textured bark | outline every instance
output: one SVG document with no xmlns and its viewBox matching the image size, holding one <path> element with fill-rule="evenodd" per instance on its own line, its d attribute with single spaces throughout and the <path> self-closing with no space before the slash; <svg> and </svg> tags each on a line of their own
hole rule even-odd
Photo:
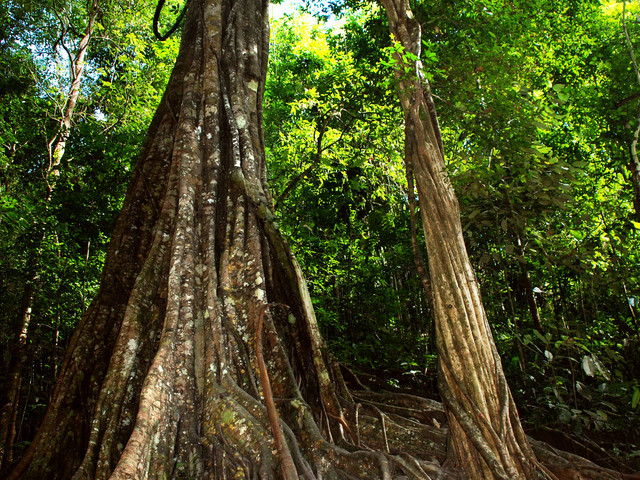
<svg viewBox="0 0 640 480">
<path fill-rule="evenodd" d="M 358 389 L 349 390 L 336 363 L 326 354 L 302 273 L 275 222 L 266 177 L 261 113 L 268 46 L 267 0 L 190 0 L 178 59 L 165 94 L 151 126 L 111 242 L 99 292 L 73 335 L 46 418 L 26 454 L 11 472 L 0 472 L 0 478 L 44 480 L 153 479 L 377 479 L 390 480 L 459 478 L 460 469 L 442 464 L 445 458 L 445 415 L 438 402 L 400 393 L 373 392 L 352 378 Z"/>
<path fill-rule="evenodd" d="M 410 168 L 410 164 L 406 163 L 407 167 L 406 172 L 409 210 L 410 214 L 410 229 L 412 250 L 419 277 L 428 300 L 429 302 L 432 296 L 431 285 L 426 265 L 417 237 L 417 226 L 416 209 L 415 190 L 413 173 Z M 416 154 L 412 150 L 414 142 L 406 142 L 405 149 L 405 158 L 411 158 Z"/>
<path fill-rule="evenodd" d="M 417 186 L 428 254 L 439 360 L 439 387 L 449 425 L 450 460 L 461 466 L 469 479 L 519 479 L 560 478 L 538 462 L 521 426 L 492 337 L 482 303 L 478 284 L 467 254 L 460 221 L 459 206 L 445 168 L 444 151 L 433 99 L 420 62 L 421 38 L 420 25 L 413 17 L 408 0 L 380 0 L 386 10 L 392 37 L 402 46 L 395 55 L 396 71 L 400 102 L 405 113 L 406 168 L 414 173 Z M 601 472 L 601 478 L 607 478 L 608 473 Z"/>
<path fill-rule="evenodd" d="M 98 295 L 85 314 L 71 340 L 46 417 L 27 453 L 5 478 L 38 479 L 293 478 L 317 479 L 428 478 L 427 473 L 445 475 L 441 466 L 443 430 L 432 426 L 433 416 L 443 417 L 439 404 L 418 398 L 388 398 L 366 392 L 351 392 L 345 386 L 338 366 L 326 355 L 302 272 L 275 223 L 266 178 L 261 112 L 269 37 L 266 0 L 190 0 L 183 30 L 181 49 L 169 85 L 151 126 L 110 245 Z"/>
</svg>

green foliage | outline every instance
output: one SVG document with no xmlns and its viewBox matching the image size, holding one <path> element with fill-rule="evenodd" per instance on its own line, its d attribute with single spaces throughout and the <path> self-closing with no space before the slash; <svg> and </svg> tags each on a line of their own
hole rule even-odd
<svg viewBox="0 0 640 480">
<path fill-rule="evenodd" d="M 533 419 L 575 428 L 574 432 L 618 427 L 637 428 L 637 395 L 638 364 L 629 353 L 638 335 L 637 299 L 639 295 L 640 249 L 628 172 L 628 151 L 638 103 L 637 88 L 619 22 L 620 6 L 603 6 L 595 2 L 458 2 L 420 2 L 414 10 L 423 27 L 422 61 L 438 105 L 449 169 L 461 204 L 467 245 L 481 283 L 484 302 L 518 402 Z M 358 230 L 382 243 L 386 224 L 399 246 L 408 236 L 403 181 L 395 175 L 400 188 L 387 212 L 372 211 L 365 226 L 351 216 L 336 216 L 343 227 L 325 222 L 332 234 L 319 241 L 319 220 L 308 221 L 321 211 L 326 218 L 332 206 L 348 204 L 351 210 L 354 197 L 371 195 L 371 188 L 358 191 L 342 187 L 325 203 L 327 193 L 320 189 L 334 173 L 323 164 L 291 193 L 292 208 L 283 215 L 295 219 L 289 232 L 300 246 L 299 254 L 310 274 L 322 321 L 335 326 L 343 345 L 336 344 L 344 359 L 365 365 L 379 361 L 379 352 L 370 345 L 392 345 L 393 339 L 360 338 L 349 347 L 347 338 L 367 324 L 370 337 L 375 337 L 371 325 L 385 325 L 385 321 L 368 315 L 364 323 L 348 309 L 332 307 L 341 296 L 332 287 L 335 273 L 357 264 L 363 242 L 354 243 Z M 389 124 L 384 141 L 375 147 L 373 159 L 388 148 L 387 161 L 396 159 L 402 143 L 401 115 L 388 106 L 396 102 L 389 96 L 397 63 L 393 54 L 408 55 L 390 42 L 382 12 L 374 7 L 364 13 L 336 5 L 345 25 L 331 44 L 355 56 L 355 69 L 367 80 L 358 87 L 365 98 L 359 109 L 370 111 L 373 105 L 386 106 L 385 116 L 376 118 L 379 125 Z M 305 86 L 311 93 L 292 108 L 294 114 L 312 113 L 307 129 L 300 129 L 298 138 L 283 136 L 271 143 L 273 170 L 290 167 L 306 155 L 307 160 L 294 169 L 300 173 L 311 160 L 321 124 L 322 95 L 312 81 Z M 388 306 L 394 296 L 383 297 L 385 275 L 412 258 L 407 244 L 395 255 L 385 246 L 383 269 L 377 270 L 370 261 L 365 269 L 380 276 L 368 277 L 358 269 L 355 277 L 344 276 L 359 305 L 367 305 L 373 289 Z M 349 255 L 323 257 L 328 245 L 349 245 Z M 344 148 L 331 166 L 340 168 L 351 153 Z M 365 161 L 361 175 L 384 176 Z M 420 366 L 426 361 L 421 350 L 403 357 L 417 359 Z M 287 157 L 279 157 L 277 141 L 291 149 Z M 581 364 L 596 365 L 593 378 L 587 374 Z M 360 85 L 360 77 L 350 72 L 352 85 Z M 421 289 L 411 268 L 412 288 Z M 369 291 L 357 285 L 361 278 L 367 279 Z M 409 368 L 411 362 L 396 362 L 396 368 Z M 306 78 L 295 69 L 290 78 Z M 591 405 L 578 390 L 591 394 Z M 638 23 L 630 25 L 633 39 Z M 410 297 L 402 292 L 401 306 Z M 428 318 L 426 305 L 419 314 Z M 282 191 L 285 180 L 273 189 Z"/>
<path fill-rule="evenodd" d="M 404 171 L 399 153 L 402 149 L 402 131 L 396 122 L 399 110 L 370 88 L 380 74 L 379 65 L 356 61 L 345 45 L 345 37 L 325 32 L 311 17 L 284 18 L 273 26 L 272 55 L 265 104 L 265 132 L 272 189 L 283 229 L 294 242 L 296 254 L 307 276 L 324 337 L 342 359 L 365 368 L 398 368 L 398 359 L 408 363 L 424 362 L 429 318 L 425 299 L 415 272 L 409 240 Z M 345 29 L 361 28 L 363 19 L 351 18 Z"/>
<path fill-rule="evenodd" d="M 524 421 L 533 426 L 544 424 L 579 435 L 586 434 L 588 430 L 604 431 L 627 430 L 631 424 L 638 422 L 637 401 L 637 380 L 629 380 L 637 368 L 629 354 L 630 345 L 618 344 L 611 337 L 615 333 L 607 324 L 591 329 L 583 338 L 563 336 L 553 342 L 551 334 L 543 335 L 535 330 L 518 340 L 523 346 L 528 358 L 525 370 L 516 371 L 521 359 L 514 357 L 512 364 L 512 388 L 521 396 L 519 405 L 525 413 Z"/>
<path fill-rule="evenodd" d="M 69 56 L 74 56 L 88 21 L 87 2 L 4 2 L 0 7 L 0 30 L 3 34 L 0 46 L 0 263 L 0 356 L 2 360 L 1 382 L 14 351 L 19 327 L 19 315 L 28 283 L 35 288 L 26 353 L 29 371 L 23 373 L 22 408 L 28 421 L 20 425 L 17 442 L 30 438 L 43 413 L 54 384 L 56 370 L 77 322 L 96 292 L 109 237 L 122 202 L 130 170 L 153 113 L 160 99 L 178 47 L 176 38 L 158 45 L 152 38 L 151 25 L 152 5 L 148 2 L 121 2 L 116 0 L 101 3 L 95 33 L 89 44 L 81 91 L 55 186 L 48 199 L 45 178 L 49 166 L 48 145 L 59 131 L 61 114 L 70 88 Z"/>
<path fill-rule="evenodd" d="M 621 4 L 582 0 L 491 2 L 418 0 L 413 8 L 423 30 L 421 58 L 438 108 L 449 171 L 460 202 L 467 246 L 482 287 L 484 304 L 520 411 L 530 424 L 545 423 L 580 434 L 618 429 L 637 433 L 640 423 L 640 374 L 638 302 L 640 295 L 640 229 L 629 176 L 629 147 L 638 124 L 639 89 L 621 27 Z M 419 383 L 436 362 L 429 302 L 417 276 L 411 247 L 403 153 L 403 118 L 394 93 L 395 54 L 415 60 L 390 40 L 383 10 L 360 0 L 320 2 L 308 6 L 328 23 L 303 15 L 285 17 L 272 25 L 271 53 L 264 112 L 269 179 L 280 223 L 305 271 L 324 337 L 341 360 L 362 369 L 382 371 L 390 384 Z M 95 293 L 107 243 L 134 160 L 177 53 L 178 35 L 161 44 L 152 39 L 151 25 L 155 2 L 102 1 L 97 33 L 91 41 L 79 104 L 56 186 L 49 201 L 44 201 L 47 146 L 56 133 L 70 80 L 64 47 L 73 52 L 88 19 L 86 2 L 26 1 L 0 4 L 0 348 L 5 367 L 11 356 L 21 295 L 28 280 L 37 284 L 29 346 L 31 389 L 22 391 L 28 419 L 19 439 L 28 439 L 52 388 L 55 368 L 79 316 Z M 628 29 L 635 46 L 640 32 L 637 4 L 627 4 Z M 181 2 L 163 10 L 162 32 L 179 13 Z"/>
</svg>

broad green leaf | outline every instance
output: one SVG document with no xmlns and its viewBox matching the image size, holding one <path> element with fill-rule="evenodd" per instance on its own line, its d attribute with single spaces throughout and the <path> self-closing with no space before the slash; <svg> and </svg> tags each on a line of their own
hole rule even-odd
<svg viewBox="0 0 640 480">
<path fill-rule="evenodd" d="M 579 241 L 583 240 L 585 237 L 586 236 L 585 233 L 579 230 L 570 229 L 569 232 L 573 237 Z"/>
<path fill-rule="evenodd" d="M 548 344 L 548 339 L 544 336 L 536 329 L 534 329 L 533 332 L 545 345 Z"/>
</svg>

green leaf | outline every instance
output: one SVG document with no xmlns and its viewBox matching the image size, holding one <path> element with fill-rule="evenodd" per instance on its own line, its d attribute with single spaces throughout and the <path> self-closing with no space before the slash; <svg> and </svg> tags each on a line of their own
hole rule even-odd
<svg viewBox="0 0 640 480">
<path fill-rule="evenodd" d="M 545 345 L 548 344 L 548 339 L 544 336 L 536 329 L 533 330 L 534 333 Z"/>
<path fill-rule="evenodd" d="M 586 236 L 585 233 L 579 230 L 576 230 L 570 229 L 569 232 L 573 237 L 579 241 L 583 240 L 585 237 Z"/>
<path fill-rule="evenodd" d="M 640 402 L 640 389 L 636 388 L 635 387 L 631 402 L 632 409 L 638 408 L 637 407 Z"/>
<path fill-rule="evenodd" d="M 474 218 L 479 215 L 482 211 L 479 209 L 475 209 L 477 210 L 474 210 L 469 214 L 468 219 L 470 220 Z"/>
<path fill-rule="evenodd" d="M 566 409 L 560 409 L 558 415 L 558 419 L 561 423 L 568 424 L 571 422 L 573 416 L 572 415 L 570 411 Z"/>
</svg>

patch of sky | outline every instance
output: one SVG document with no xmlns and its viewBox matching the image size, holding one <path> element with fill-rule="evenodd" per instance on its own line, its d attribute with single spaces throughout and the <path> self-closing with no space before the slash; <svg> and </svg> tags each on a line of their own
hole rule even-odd
<svg viewBox="0 0 640 480">
<path fill-rule="evenodd" d="M 290 15 L 294 14 L 303 6 L 303 2 L 300 0 L 285 0 L 281 3 L 277 4 L 271 3 L 270 8 L 270 18 L 272 21 L 280 18 L 286 14 Z"/>
<path fill-rule="evenodd" d="M 304 0 L 284 0 L 279 4 L 271 3 L 269 12 L 271 23 L 281 18 L 286 15 L 294 15 L 301 12 L 310 13 L 316 13 L 321 10 L 321 2 L 319 2 L 314 6 L 320 8 L 320 10 L 309 6 L 309 2 L 305 2 Z M 326 15 L 326 12 L 318 18 L 323 18 L 319 21 L 328 29 L 332 29 L 339 28 L 345 22 L 338 19 L 333 15 Z"/>
</svg>

